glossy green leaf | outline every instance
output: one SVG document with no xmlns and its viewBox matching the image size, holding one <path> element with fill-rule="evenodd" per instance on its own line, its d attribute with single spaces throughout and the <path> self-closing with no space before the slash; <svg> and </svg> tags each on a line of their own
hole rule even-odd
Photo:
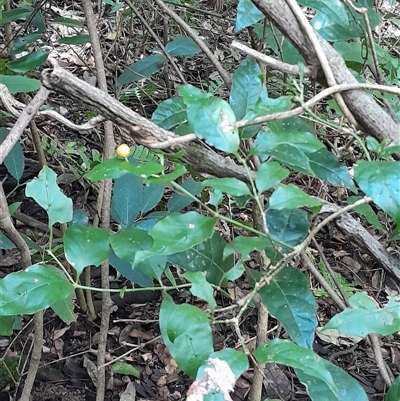
<svg viewBox="0 0 400 401">
<path fill-rule="evenodd" d="M 65 255 L 68 261 L 77 272 L 79 276 L 85 267 L 92 265 L 99 266 L 108 257 L 110 249 L 109 244 L 109 234 L 107 230 L 100 228 L 89 226 L 84 226 L 76 224 L 72 224 L 64 233 L 64 243 Z"/>
<path fill-rule="evenodd" d="M 165 129 L 170 130 L 177 126 L 183 124 L 187 120 L 186 111 L 187 107 L 184 102 L 182 97 L 176 97 L 160 102 L 157 108 L 154 112 L 152 116 L 152 121 L 160 127 Z"/>
<path fill-rule="evenodd" d="M 0 230 L 0 249 L 9 250 L 15 248 L 15 246 Z M 0 312 L 1 314 L 1 310 Z"/>
<path fill-rule="evenodd" d="M 167 266 L 167 256 L 163 255 L 152 255 L 143 262 L 137 263 L 134 268 L 134 271 L 139 270 L 143 272 L 146 275 L 155 279 L 160 283 L 162 283 L 161 277 L 165 270 Z"/>
<path fill-rule="evenodd" d="M 254 5 L 251 0 L 239 0 L 239 3 L 237 7 L 237 15 L 235 28 L 234 32 L 237 33 L 243 29 L 254 24 L 264 18 L 264 14 L 259 10 Z"/>
<path fill-rule="evenodd" d="M 126 171 L 131 174 L 135 175 L 139 177 L 147 177 L 154 174 L 158 174 L 162 172 L 164 169 L 163 165 L 161 163 L 151 162 L 144 163 L 136 165 L 131 164 L 130 162 L 124 161 L 120 164 L 120 169 Z"/>
<path fill-rule="evenodd" d="M 400 171 L 400 162 L 396 161 L 381 161 L 369 162 L 359 161 L 355 167 L 355 180 L 365 194 L 372 198 L 375 203 L 394 220 L 398 227 L 400 225 L 400 187 L 399 183 Z"/>
<path fill-rule="evenodd" d="M 19 19 L 24 19 L 29 16 L 31 15 L 34 10 L 32 7 L 27 5 L 24 5 L 7 11 L 3 11 L 1 14 L 0 26 L 4 26 L 5 24 L 16 21 Z"/>
<path fill-rule="evenodd" d="M 199 53 L 200 49 L 197 44 L 193 40 L 193 39 L 189 37 L 185 37 L 181 35 L 174 35 L 173 40 L 166 45 L 166 50 L 171 56 L 175 57 L 180 56 L 184 56 L 188 57 Z"/>
<path fill-rule="evenodd" d="M 349 20 L 347 12 L 346 13 L 347 8 L 344 3 L 340 0 L 299 0 L 298 3 L 302 6 L 309 7 L 321 12 L 323 14 L 330 20 L 339 24 L 348 24 Z"/>
<path fill-rule="evenodd" d="M 136 82 L 149 77 L 162 69 L 166 61 L 165 55 L 159 54 L 153 54 L 153 55 L 145 57 L 127 67 L 124 71 L 119 77 L 117 81 L 119 86 Z"/>
<path fill-rule="evenodd" d="M 256 181 L 256 186 L 259 192 L 263 192 L 271 188 L 286 178 L 287 178 L 290 172 L 286 169 L 282 167 L 279 163 L 275 162 L 263 162 L 257 172 L 255 183 Z"/>
<path fill-rule="evenodd" d="M 45 209 L 49 217 L 49 225 L 51 226 L 57 222 L 62 223 L 69 222 L 72 218 L 73 209 L 72 200 L 62 193 L 56 181 L 56 174 L 49 167 L 44 166 L 37 177 L 27 183 L 25 193 L 27 197 L 32 197 L 41 207 Z"/>
<path fill-rule="evenodd" d="M 173 171 L 169 173 L 165 174 L 160 174 L 156 176 L 150 176 L 145 178 L 146 182 L 146 183 L 155 184 L 166 184 L 170 182 L 175 180 L 185 174 L 187 171 L 185 166 L 181 164 L 176 163 Z"/>
<path fill-rule="evenodd" d="M 57 301 L 65 300 L 73 292 L 73 286 L 67 280 L 63 273 L 58 269 L 52 266 L 44 265 L 33 265 L 22 271 L 8 274 L 5 278 L 0 281 L 0 292 L 2 295 L 0 298 L 0 314 L 3 316 L 12 316 L 22 314 L 32 314 L 36 312 L 47 308 Z"/>
<path fill-rule="evenodd" d="M 386 395 L 385 400 L 386 401 L 395 401 L 400 400 L 400 376 L 398 376 L 389 388 Z"/>
<path fill-rule="evenodd" d="M 213 351 L 213 342 L 211 329 L 207 315 L 198 308 L 188 304 L 175 305 L 170 296 L 166 295 L 161 305 L 159 320 L 161 333 L 164 342 L 173 358 L 176 360 L 180 368 L 191 378 L 195 378 L 198 369 L 207 359 Z"/>
<path fill-rule="evenodd" d="M 119 362 L 114 363 L 112 367 L 112 371 L 115 373 L 119 374 L 132 376 L 138 378 L 140 378 L 140 373 L 138 369 L 137 369 L 133 366 L 127 363 L 122 361 L 117 361 Z"/>
<path fill-rule="evenodd" d="M 17 180 L 21 178 L 23 173 L 25 164 L 24 161 L 24 157 L 21 145 L 19 142 L 17 142 L 6 157 L 4 163 L 7 168 L 8 172 Z M 3 127 L 0 127 L 0 144 L 4 141 L 8 134 L 9 130 Z"/>
<path fill-rule="evenodd" d="M 267 97 L 267 92 L 262 77 L 262 72 L 257 62 L 251 58 L 245 58 L 235 70 L 232 79 L 232 87 L 230 93 L 230 104 L 235 114 L 237 120 L 241 120 L 252 108 L 261 97 Z"/>
<path fill-rule="evenodd" d="M 314 297 L 309 289 L 308 280 L 300 270 L 286 267 L 273 277 L 270 283 L 259 291 L 263 302 L 267 307 L 271 315 L 275 317 L 283 326 L 290 337 L 295 343 L 305 348 L 312 349 L 314 339 L 315 329 L 317 325 L 316 314 L 316 303 Z"/>
<path fill-rule="evenodd" d="M 237 236 L 225 246 L 224 253 L 224 258 L 225 258 L 236 253 L 241 254 L 244 261 L 250 260 L 250 253 L 254 251 L 260 251 L 265 250 L 266 246 L 270 244 L 270 240 L 262 237 L 257 237 Z"/>
<path fill-rule="evenodd" d="M 163 185 L 156 184 L 144 185 L 143 180 L 139 177 L 134 176 L 129 174 L 123 177 L 116 179 L 113 188 L 112 207 L 111 211 L 113 219 L 122 225 L 123 228 L 131 226 L 140 212 L 145 213 L 151 210 L 158 204 L 162 197 L 164 189 Z"/>
<path fill-rule="evenodd" d="M 178 191 L 180 190 L 175 190 L 171 197 L 167 203 L 167 207 L 170 212 L 178 212 L 193 202 L 193 199 L 185 194 Z M 201 183 L 192 179 L 188 179 L 180 185 L 192 195 L 195 196 L 199 194 L 202 191 L 203 187 Z"/>
<path fill-rule="evenodd" d="M 304 132 L 298 131 L 294 131 L 291 127 L 289 132 L 269 129 L 267 130 L 263 130 L 257 137 L 256 142 L 255 140 L 254 154 L 265 157 L 268 156 L 270 151 L 280 145 L 287 145 L 292 146 L 301 151 L 307 153 L 313 153 L 325 147 L 312 133 L 305 131 Z"/>
<path fill-rule="evenodd" d="M 268 205 L 270 209 L 275 209 L 279 210 L 286 209 L 292 209 L 304 207 L 306 206 L 311 207 L 318 207 L 322 205 L 322 203 L 304 192 L 299 188 L 293 184 L 286 185 L 281 185 L 274 191 L 269 199 L 269 203 Z"/>
<path fill-rule="evenodd" d="M 15 212 L 16 211 L 17 211 L 20 206 L 21 206 L 22 202 L 15 202 L 13 203 L 8 207 L 10 215 L 12 216 Z"/>
<path fill-rule="evenodd" d="M 310 223 L 306 212 L 300 209 L 287 209 L 281 210 L 271 209 L 266 213 L 267 221 L 267 225 L 272 239 L 281 241 L 293 247 L 301 243 L 307 236 Z M 282 246 L 282 253 L 290 252 L 293 249 L 286 246 Z"/>
<path fill-rule="evenodd" d="M 118 158 L 113 158 L 104 161 L 99 164 L 95 165 L 90 171 L 85 174 L 85 178 L 93 182 L 112 178 L 114 179 L 119 178 L 126 174 L 125 170 L 120 169 L 121 164 L 126 160 Z"/>
<path fill-rule="evenodd" d="M 15 316 L 0 316 L 0 335 L 3 336 L 11 336 L 13 333 L 13 324 L 15 320 Z"/>
<path fill-rule="evenodd" d="M 27 55 L 20 58 L 14 61 L 7 63 L 7 67 L 12 71 L 16 73 L 24 74 L 44 64 L 47 59 L 49 53 L 41 49 L 40 50 L 31 52 Z"/>
<path fill-rule="evenodd" d="M 143 260 L 153 254 L 164 255 L 170 255 L 187 250 L 211 237 L 214 233 L 214 229 L 217 219 L 203 216 L 196 212 L 192 211 L 184 214 L 171 214 L 160 220 L 149 230 L 149 234 L 153 237 L 153 245 L 148 251 L 138 252 L 137 261 Z"/>
<path fill-rule="evenodd" d="M 275 339 L 268 343 L 257 348 L 253 353 L 259 362 L 264 363 L 275 363 L 282 364 L 293 367 L 300 381 L 306 385 L 307 391 L 310 397 L 314 401 L 368 401 L 368 397 L 359 383 L 344 371 L 338 367 L 320 357 L 311 350 L 299 346 L 287 340 Z"/>
<path fill-rule="evenodd" d="M 208 144 L 222 151 L 235 154 L 239 146 L 239 138 L 238 131 L 234 126 L 236 119 L 233 111 L 227 102 L 219 98 L 213 97 L 209 94 L 204 94 L 198 89 L 190 85 L 184 85 L 179 88 L 180 94 L 184 96 L 184 101 L 187 106 L 187 115 L 188 121 L 193 129 L 193 131 L 200 139 L 204 139 Z"/>
<path fill-rule="evenodd" d="M 17 38 L 12 44 L 11 47 L 8 52 L 8 55 L 17 55 L 25 51 L 30 44 L 35 42 L 42 38 L 42 33 L 34 33 L 26 35 L 22 37 Z"/>
<path fill-rule="evenodd" d="M 235 350 L 231 348 L 226 348 L 220 351 L 212 352 L 208 358 L 217 358 L 226 362 L 229 366 L 235 376 L 236 380 L 241 376 L 241 374 L 248 370 L 249 364 L 248 357 L 242 352 Z M 198 372 L 197 379 L 201 375 L 203 368 L 202 366 Z"/>
<path fill-rule="evenodd" d="M 376 229 L 382 232 L 385 232 L 385 230 L 382 226 L 377 215 L 373 209 L 369 204 L 362 204 L 360 205 L 355 207 L 354 210 L 358 213 L 364 216 L 367 220 L 369 224 L 370 224 Z M 348 204 L 352 204 L 361 199 L 361 196 L 352 196 L 347 199 L 346 203 Z"/>
<path fill-rule="evenodd" d="M 6 85 L 11 94 L 22 92 L 34 92 L 40 88 L 40 80 L 34 79 L 18 76 L 0 75 L 0 83 Z"/>
<path fill-rule="evenodd" d="M 214 296 L 214 290 L 210 283 L 206 279 L 204 272 L 187 272 L 181 276 L 185 278 L 192 283 L 190 290 L 193 296 L 205 300 L 209 304 L 211 312 L 215 311 L 216 303 Z"/>
<path fill-rule="evenodd" d="M 336 329 L 345 335 L 351 335 L 364 337 L 372 333 L 384 335 L 389 335 L 399 331 L 400 325 L 400 300 L 399 296 L 391 296 L 386 306 L 379 308 L 375 301 L 368 296 L 366 292 L 360 292 L 351 296 L 349 299 L 350 308 L 347 308 L 333 317 L 323 329 Z"/>
<path fill-rule="evenodd" d="M 212 187 L 212 188 L 231 195 L 240 197 L 241 196 L 252 196 L 249 187 L 242 181 L 235 178 L 216 178 L 214 179 L 207 179 L 202 182 L 203 187 Z"/>
<path fill-rule="evenodd" d="M 325 40 L 334 42 L 337 41 L 345 41 L 361 37 L 364 35 L 365 29 L 365 23 L 362 15 L 353 10 L 351 7 L 346 8 L 350 14 L 347 24 L 343 20 L 338 22 L 336 18 L 332 18 L 333 14 L 331 13 L 327 14 L 325 10 L 322 12 L 318 11 L 310 23 L 313 27 Z M 367 7 L 370 28 L 373 29 L 380 23 L 381 18 L 371 7 Z"/>
<path fill-rule="evenodd" d="M 268 155 L 271 156 L 282 164 L 292 169 L 309 175 L 314 176 L 314 173 L 310 165 L 307 155 L 300 149 L 292 145 L 286 144 L 281 144 L 268 151 Z M 262 158 L 266 159 L 263 154 Z"/>
<path fill-rule="evenodd" d="M 152 246 L 153 242 L 153 238 L 144 230 L 139 229 L 135 227 L 128 227 L 127 229 L 111 236 L 110 240 L 110 244 L 113 250 L 118 257 L 122 259 L 125 259 L 133 263 L 136 252 L 146 250 Z"/>
<path fill-rule="evenodd" d="M 70 18 L 62 17 L 55 17 L 53 23 L 71 27 L 81 27 L 83 26 L 83 22 L 82 21 Z"/>
<path fill-rule="evenodd" d="M 50 306 L 54 311 L 64 322 L 68 324 L 74 322 L 76 319 L 74 313 L 73 293 L 71 292 L 69 296 L 62 300 L 60 300 L 53 302 Z"/>
<path fill-rule="evenodd" d="M 224 250 L 227 242 L 217 233 L 214 233 L 210 239 L 200 243 L 182 252 L 174 254 L 168 256 L 168 261 L 171 263 L 179 266 L 187 272 L 205 272 L 206 276 L 208 282 L 220 286 L 225 286 L 226 276 L 232 268 L 234 264 L 234 259 L 233 255 L 224 255 Z"/>
<path fill-rule="evenodd" d="M 345 41 L 341 41 L 334 44 L 335 49 L 339 52 L 346 61 L 351 62 L 355 62 L 360 64 L 367 63 L 372 63 L 373 61 L 371 53 L 369 52 L 366 54 L 364 46 L 360 41 L 355 41 L 349 42 Z"/>
<path fill-rule="evenodd" d="M 74 35 L 76 36 L 64 37 L 59 39 L 59 43 L 61 44 L 78 45 L 88 43 L 90 43 L 90 36 L 88 35 Z"/>
<path fill-rule="evenodd" d="M 307 156 L 309 159 L 310 166 L 317 177 L 323 180 L 326 180 L 331 183 L 340 186 L 344 186 L 354 192 L 358 192 L 349 173 L 347 167 L 343 165 L 339 162 L 334 154 L 330 152 L 326 149 L 321 149 L 313 153 L 308 153 Z"/>
<path fill-rule="evenodd" d="M 133 283 L 138 285 L 144 288 L 153 286 L 153 280 L 151 275 L 145 273 L 140 269 L 132 267 L 132 263 L 126 260 L 120 258 L 111 250 L 109 258 L 110 265 L 114 267 L 120 274 L 129 280 Z"/>
</svg>

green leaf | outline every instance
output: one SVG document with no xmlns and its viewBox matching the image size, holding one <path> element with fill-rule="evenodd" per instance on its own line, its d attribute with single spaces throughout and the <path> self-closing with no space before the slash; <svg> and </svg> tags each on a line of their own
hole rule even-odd
<svg viewBox="0 0 400 401">
<path fill-rule="evenodd" d="M 400 400 L 400 376 L 398 376 L 392 384 L 388 390 L 387 395 L 386 393 L 385 401 L 396 401 Z"/>
<path fill-rule="evenodd" d="M 257 172 L 256 179 L 256 185 L 259 192 L 263 192 L 271 188 L 286 178 L 287 178 L 290 172 L 286 169 L 282 167 L 279 163 L 275 162 L 263 162 Z"/>
<path fill-rule="evenodd" d="M 94 166 L 90 171 L 86 173 L 84 177 L 89 180 L 93 182 L 112 178 L 114 179 L 119 178 L 125 175 L 127 172 L 119 167 L 126 161 L 123 159 L 117 158 L 113 158 L 104 161 Z"/>
<path fill-rule="evenodd" d="M 369 204 L 362 204 L 360 205 L 355 207 L 354 210 L 358 213 L 364 216 L 367 220 L 369 224 L 370 224 L 376 229 L 382 232 L 386 232 L 384 228 L 382 226 L 377 215 Z M 346 201 L 347 204 L 352 204 L 361 199 L 361 197 L 359 196 L 350 196 Z"/>
<path fill-rule="evenodd" d="M 208 358 L 213 351 L 213 342 L 211 329 L 207 315 L 199 309 L 189 304 L 184 304 L 178 305 L 174 304 L 170 296 L 167 294 L 162 302 L 160 312 L 160 328 L 162 337 L 171 355 L 177 362 L 180 368 L 191 378 L 195 378 L 198 369 Z"/>
<path fill-rule="evenodd" d="M 193 199 L 185 194 L 178 191 L 180 190 L 175 190 L 170 199 L 168 200 L 167 205 L 169 212 L 178 212 L 193 202 Z M 189 179 L 181 184 L 182 188 L 189 192 L 194 196 L 198 195 L 202 191 L 203 187 L 201 182 L 196 181 L 192 179 Z"/>
<path fill-rule="evenodd" d="M 364 35 L 365 27 L 363 16 L 355 11 L 350 7 L 346 8 L 351 15 L 349 16 L 347 24 L 343 21 L 337 22 L 337 17 L 332 18 L 333 14 L 330 12 L 328 17 L 325 11 L 317 12 L 311 22 L 312 27 L 326 40 L 334 42 L 337 41 L 345 41 L 361 37 Z M 371 7 L 367 7 L 369 23 L 372 30 L 380 23 L 381 18 Z"/>
<path fill-rule="evenodd" d="M 59 39 L 59 43 L 61 44 L 78 45 L 88 43 L 90 43 L 90 36 L 88 35 L 74 35 L 76 36 L 64 37 Z"/>
<path fill-rule="evenodd" d="M 296 269 L 286 267 L 273 277 L 270 283 L 259 291 L 263 302 L 267 307 L 270 313 L 281 323 L 292 340 L 297 344 L 305 348 L 312 349 L 317 322 L 316 317 L 316 303 L 311 291 L 309 290 L 308 281 L 302 272 Z"/>
<path fill-rule="evenodd" d="M 181 36 L 183 35 L 174 35 L 173 40 L 166 45 L 166 50 L 171 56 L 175 57 L 180 56 L 184 56 L 189 57 L 199 53 L 200 49 L 196 43 L 194 42 L 192 38 Z"/>
<path fill-rule="evenodd" d="M 344 186 L 354 192 L 358 192 L 349 173 L 347 167 L 343 165 L 339 162 L 334 154 L 330 152 L 326 149 L 321 149 L 313 153 L 308 153 L 309 162 L 312 169 L 317 177 L 323 180 L 326 180 L 331 183 L 340 186 Z"/>
<path fill-rule="evenodd" d="M 124 72 L 118 77 L 117 84 L 120 86 L 131 83 L 136 82 L 149 77 L 155 73 L 161 70 L 165 63 L 166 59 L 164 55 L 160 54 L 153 54 L 153 55 L 146 57 L 132 64 L 124 70 Z"/>
<path fill-rule="evenodd" d="M 344 3 L 340 0 L 299 0 L 298 3 L 303 6 L 312 8 L 320 12 L 328 19 L 339 24 L 349 24 L 349 19 L 346 10 L 347 9 Z"/>
<path fill-rule="evenodd" d="M 369 196 L 380 208 L 393 218 L 397 226 L 400 226 L 400 188 L 399 184 L 400 170 L 400 162 L 396 161 L 381 161 L 369 162 L 359 161 L 355 168 L 355 180 L 365 194 Z"/>
<path fill-rule="evenodd" d="M 7 168 L 8 172 L 18 181 L 22 176 L 24 169 L 24 157 L 23 153 L 22 148 L 19 142 L 17 142 L 6 157 L 4 163 Z M 7 128 L 0 127 L 0 144 L 3 143 L 9 132 Z"/>
<path fill-rule="evenodd" d="M 190 291 L 194 296 L 204 300 L 209 304 L 211 312 L 213 313 L 216 306 L 216 302 L 214 298 L 214 290 L 210 283 L 206 279 L 204 272 L 188 272 L 182 275 L 182 276 L 192 283 Z"/>
<path fill-rule="evenodd" d="M 63 273 L 58 269 L 52 266 L 44 265 L 33 265 L 22 271 L 8 274 L 4 279 L 0 281 L 0 292 L 2 295 L 0 298 L 0 314 L 3 316 L 12 316 L 22 314 L 32 314 L 47 308 L 57 301 L 65 300 L 73 292 L 73 286 L 67 280 Z"/>
<path fill-rule="evenodd" d="M 136 252 L 146 250 L 152 246 L 153 242 L 153 238 L 144 230 L 139 229 L 135 227 L 130 227 L 125 230 L 111 236 L 110 241 L 111 246 L 117 256 L 122 259 L 125 259 L 133 263 L 135 256 Z"/>
<path fill-rule="evenodd" d="M 220 351 L 212 352 L 208 358 L 217 358 L 226 362 L 229 366 L 235 376 L 236 380 L 241 376 L 241 374 L 248 370 L 249 364 L 248 357 L 242 352 L 240 352 L 231 348 L 226 348 Z M 203 366 L 198 371 L 197 379 L 201 373 Z"/>
<path fill-rule="evenodd" d="M 138 165 L 134 165 L 127 161 L 123 161 L 120 166 L 120 169 L 126 171 L 131 174 L 144 178 L 152 175 L 161 173 L 164 169 L 163 165 L 160 163 L 155 162 L 151 162 L 143 163 Z"/>
<path fill-rule="evenodd" d="M 123 276 L 129 280 L 133 283 L 138 285 L 144 288 L 147 287 L 152 287 L 154 283 L 152 277 L 148 274 L 144 273 L 141 269 L 132 267 L 132 263 L 126 260 L 121 259 L 111 250 L 109 257 L 109 261 L 112 266 Z"/>
<path fill-rule="evenodd" d="M 212 188 L 229 194 L 234 196 L 238 196 L 238 197 L 247 195 L 248 196 L 252 196 L 249 187 L 242 181 L 235 178 L 216 178 L 214 179 L 207 179 L 202 182 L 203 187 L 212 187 Z"/>
<path fill-rule="evenodd" d="M 234 259 L 233 255 L 224 256 L 224 249 L 226 245 L 225 241 L 218 233 L 214 233 L 210 239 L 200 243 L 182 252 L 171 255 L 168 256 L 168 261 L 171 263 L 179 266 L 187 272 L 204 272 L 208 282 L 220 286 L 225 285 L 226 280 L 226 276 L 233 267 L 234 263 Z"/>
<path fill-rule="evenodd" d="M 11 336 L 13 333 L 13 324 L 15 320 L 15 316 L 0 316 L 0 335 L 3 336 Z M 1 281 L 0 284 L 1 286 Z M 0 311 L 1 313 L 1 309 Z"/>
<path fill-rule="evenodd" d="M 125 228 L 132 225 L 139 213 L 145 213 L 151 210 L 158 204 L 162 197 L 164 189 L 164 185 L 156 184 L 144 185 L 142 178 L 134 176 L 129 174 L 123 177 L 116 179 L 113 187 L 112 208 L 111 212 L 114 220 L 121 224 L 123 228 Z"/>
<path fill-rule="evenodd" d="M 380 309 L 373 299 L 368 296 L 366 292 L 360 292 L 353 295 L 349 298 L 350 307 L 333 317 L 323 329 L 336 329 L 345 335 L 351 335 L 364 337 L 372 333 L 384 335 L 389 335 L 398 331 L 400 326 L 400 316 L 399 297 L 395 296 L 389 297 L 389 301 L 385 307 Z"/>
<path fill-rule="evenodd" d="M 110 249 L 109 244 L 109 234 L 107 230 L 100 228 L 89 226 L 84 226 L 76 224 L 72 224 L 64 233 L 64 241 L 65 255 L 68 261 L 77 272 L 79 276 L 85 267 L 90 265 L 99 266 L 108 257 Z"/>
<path fill-rule="evenodd" d="M 254 351 L 254 355 L 260 363 L 274 363 L 283 364 L 294 368 L 299 380 L 306 385 L 307 391 L 310 397 L 314 401 L 369 401 L 365 392 L 358 382 L 340 368 L 323 359 L 311 350 L 299 346 L 287 340 L 274 339 L 270 342 L 261 346 Z"/>
<path fill-rule="evenodd" d="M 209 94 L 204 94 L 196 88 L 190 85 L 184 85 L 179 88 L 180 94 L 184 96 L 184 101 L 187 106 L 187 115 L 188 121 L 193 129 L 193 131 L 199 138 L 203 139 L 210 145 L 222 151 L 235 154 L 239 146 L 239 138 L 238 131 L 234 126 L 236 119 L 233 111 L 227 102 L 219 98 L 213 97 Z"/>
<path fill-rule="evenodd" d="M 56 173 L 46 166 L 40 171 L 38 178 L 35 178 L 27 183 L 25 193 L 27 197 L 32 197 L 41 207 L 45 209 L 49 217 L 49 225 L 51 226 L 57 222 L 62 223 L 69 222 L 72 218 L 73 209 L 72 200 L 63 194 L 57 184 L 56 179 Z"/>
<path fill-rule="evenodd" d="M 124 375 L 128 375 L 133 376 L 137 378 L 140 378 L 140 373 L 138 369 L 137 369 L 133 366 L 125 362 L 119 361 L 115 363 L 114 363 L 112 367 L 112 371 L 115 373 Z"/>
<path fill-rule="evenodd" d="M 20 76 L 8 76 L 0 75 L 0 83 L 6 85 L 11 94 L 22 92 L 34 92 L 40 88 L 40 81 L 36 79 L 33 79 Z"/>
<path fill-rule="evenodd" d="M 293 247 L 301 243 L 307 236 L 310 223 L 306 212 L 299 209 L 288 209 L 280 210 L 272 209 L 267 211 L 267 225 L 271 238 L 285 243 Z M 282 253 L 288 252 L 292 249 L 286 246 L 282 246 Z"/>
<path fill-rule="evenodd" d="M 82 21 L 70 18 L 60 17 L 55 17 L 53 23 L 71 27 L 81 27 L 83 26 L 83 22 Z"/>
<path fill-rule="evenodd" d="M 2 12 L 1 16 L 0 25 L 1 26 L 3 26 L 8 23 L 16 21 L 19 19 L 24 19 L 27 17 L 31 15 L 34 10 L 31 6 L 25 5 L 6 11 Z"/>
<path fill-rule="evenodd" d="M 187 119 L 186 112 L 187 107 L 182 97 L 176 97 L 160 102 L 157 108 L 154 112 L 152 116 L 152 122 L 156 124 L 160 127 L 169 130 L 184 123 Z"/>
<path fill-rule="evenodd" d="M 264 250 L 266 246 L 270 241 L 267 238 L 257 237 L 237 236 L 230 242 L 225 246 L 224 253 L 224 258 L 225 258 L 236 253 L 241 254 L 244 261 L 250 260 L 250 253 L 254 251 L 260 251 Z"/>
<path fill-rule="evenodd" d="M 274 191 L 269 199 L 269 209 L 275 209 L 279 210 L 286 209 L 291 209 L 300 208 L 305 206 L 312 207 L 318 207 L 322 205 L 321 202 L 313 198 L 304 192 L 292 183 L 287 185 L 281 185 Z"/>
<path fill-rule="evenodd" d="M 249 112 L 256 103 L 261 97 L 267 97 L 267 92 L 262 77 L 262 72 L 257 62 L 251 58 L 245 58 L 235 70 L 232 79 L 232 86 L 230 94 L 230 104 L 235 114 L 237 120 L 243 119 L 247 112 Z"/>
<path fill-rule="evenodd" d="M 20 58 L 14 61 L 12 61 L 6 64 L 9 69 L 15 73 L 25 74 L 26 73 L 37 68 L 45 63 L 49 54 L 49 53 L 41 49 L 40 50 L 31 52 L 27 55 Z"/>
<path fill-rule="evenodd" d="M 285 144 L 281 144 L 268 151 L 270 157 L 271 156 L 282 164 L 296 171 L 310 175 L 315 176 L 309 162 L 307 155 L 301 150 L 292 145 Z M 265 158 L 262 156 L 263 160 Z"/>
<path fill-rule="evenodd" d="M 235 28 L 234 33 L 238 33 L 241 30 L 249 26 L 250 26 L 264 18 L 264 14 L 255 7 L 251 0 L 240 0 L 237 9 L 237 15 Z"/>
<path fill-rule="evenodd" d="M 15 248 L 15 246 L 0 230 L 0 249 L 9 250 Z M 0 312 L 1 314 L 1 310 Z"/>
<path fill-rule="evenodd" d="M 76 319 L 74 313 L 73 294 L 71 291 L 71 294 L 66 298 L 65 299 L 53 302 L 50 306 L 54 311 L 64 322 L 68 324 L 74 322 Z"/>
<path fill-rule="evenodd" d="M 153 176 L 147 177 L 145 178 L 146 182 L 146 183 L 155 184 L 165 184 L 175 180 L 186 173 L 187 171 L 185 166 L 181 164 L 176 163 L 175 166 L 174 170 L 170 173 L 165 174 L 161 174 L 157 176 Z"/>
<path fill-rule="evenodd" d="M 196 212 L 192 211 L 184 214 L 170 214 L 159 221 L 149 230 L 149 234 L 154 238 L 153 246 L 147 251 L 137 252 L 136 262 L 142 261 L 155 253 L 159 255 L 169 255 L 187 250 L 211 237 L 214 233 L 214 229 L 217 219 L 203 216 Z"/>
<path fill-rule="evenodd" d="M 281 130 L 275 130 L 269 129 L 261 131 L 255 142 L 254 154 L 261 156 L 265 158 L 269 156 L 269 152 L 280 145 L 286 145 L 294 147 L 298 150 L 305 153 L 312 153 L 324 148 L 324 146 L 312 133 L 305 131 L 296 131 L 291 128 L 288 132 Z"/>
</svg>

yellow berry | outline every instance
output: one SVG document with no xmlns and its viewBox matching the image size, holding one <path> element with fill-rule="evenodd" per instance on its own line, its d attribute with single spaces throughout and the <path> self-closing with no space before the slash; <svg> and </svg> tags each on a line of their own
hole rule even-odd
<svg viewBox="0 0 400 401">
<path fill-rule="evenodd" d="M 121 158 L 125 158 L 129 156 L 130 154 L 130 147 L 126 144 L 122 144 L 118 146 L 116 150 L 117 156 Z"/>
</svg>

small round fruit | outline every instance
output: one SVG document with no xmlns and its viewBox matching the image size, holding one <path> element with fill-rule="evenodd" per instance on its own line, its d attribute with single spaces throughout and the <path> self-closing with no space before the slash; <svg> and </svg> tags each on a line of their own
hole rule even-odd
<svg viewBox="0 0 400 401">
<path fill-rule="evenodd" d="M 117 156 L 121 158 L 125 158 L 129 156 L 130 154 L 130 147 L 126 144 L 122 144 L 118 146 L 116 150 Z"/>
</svg>

